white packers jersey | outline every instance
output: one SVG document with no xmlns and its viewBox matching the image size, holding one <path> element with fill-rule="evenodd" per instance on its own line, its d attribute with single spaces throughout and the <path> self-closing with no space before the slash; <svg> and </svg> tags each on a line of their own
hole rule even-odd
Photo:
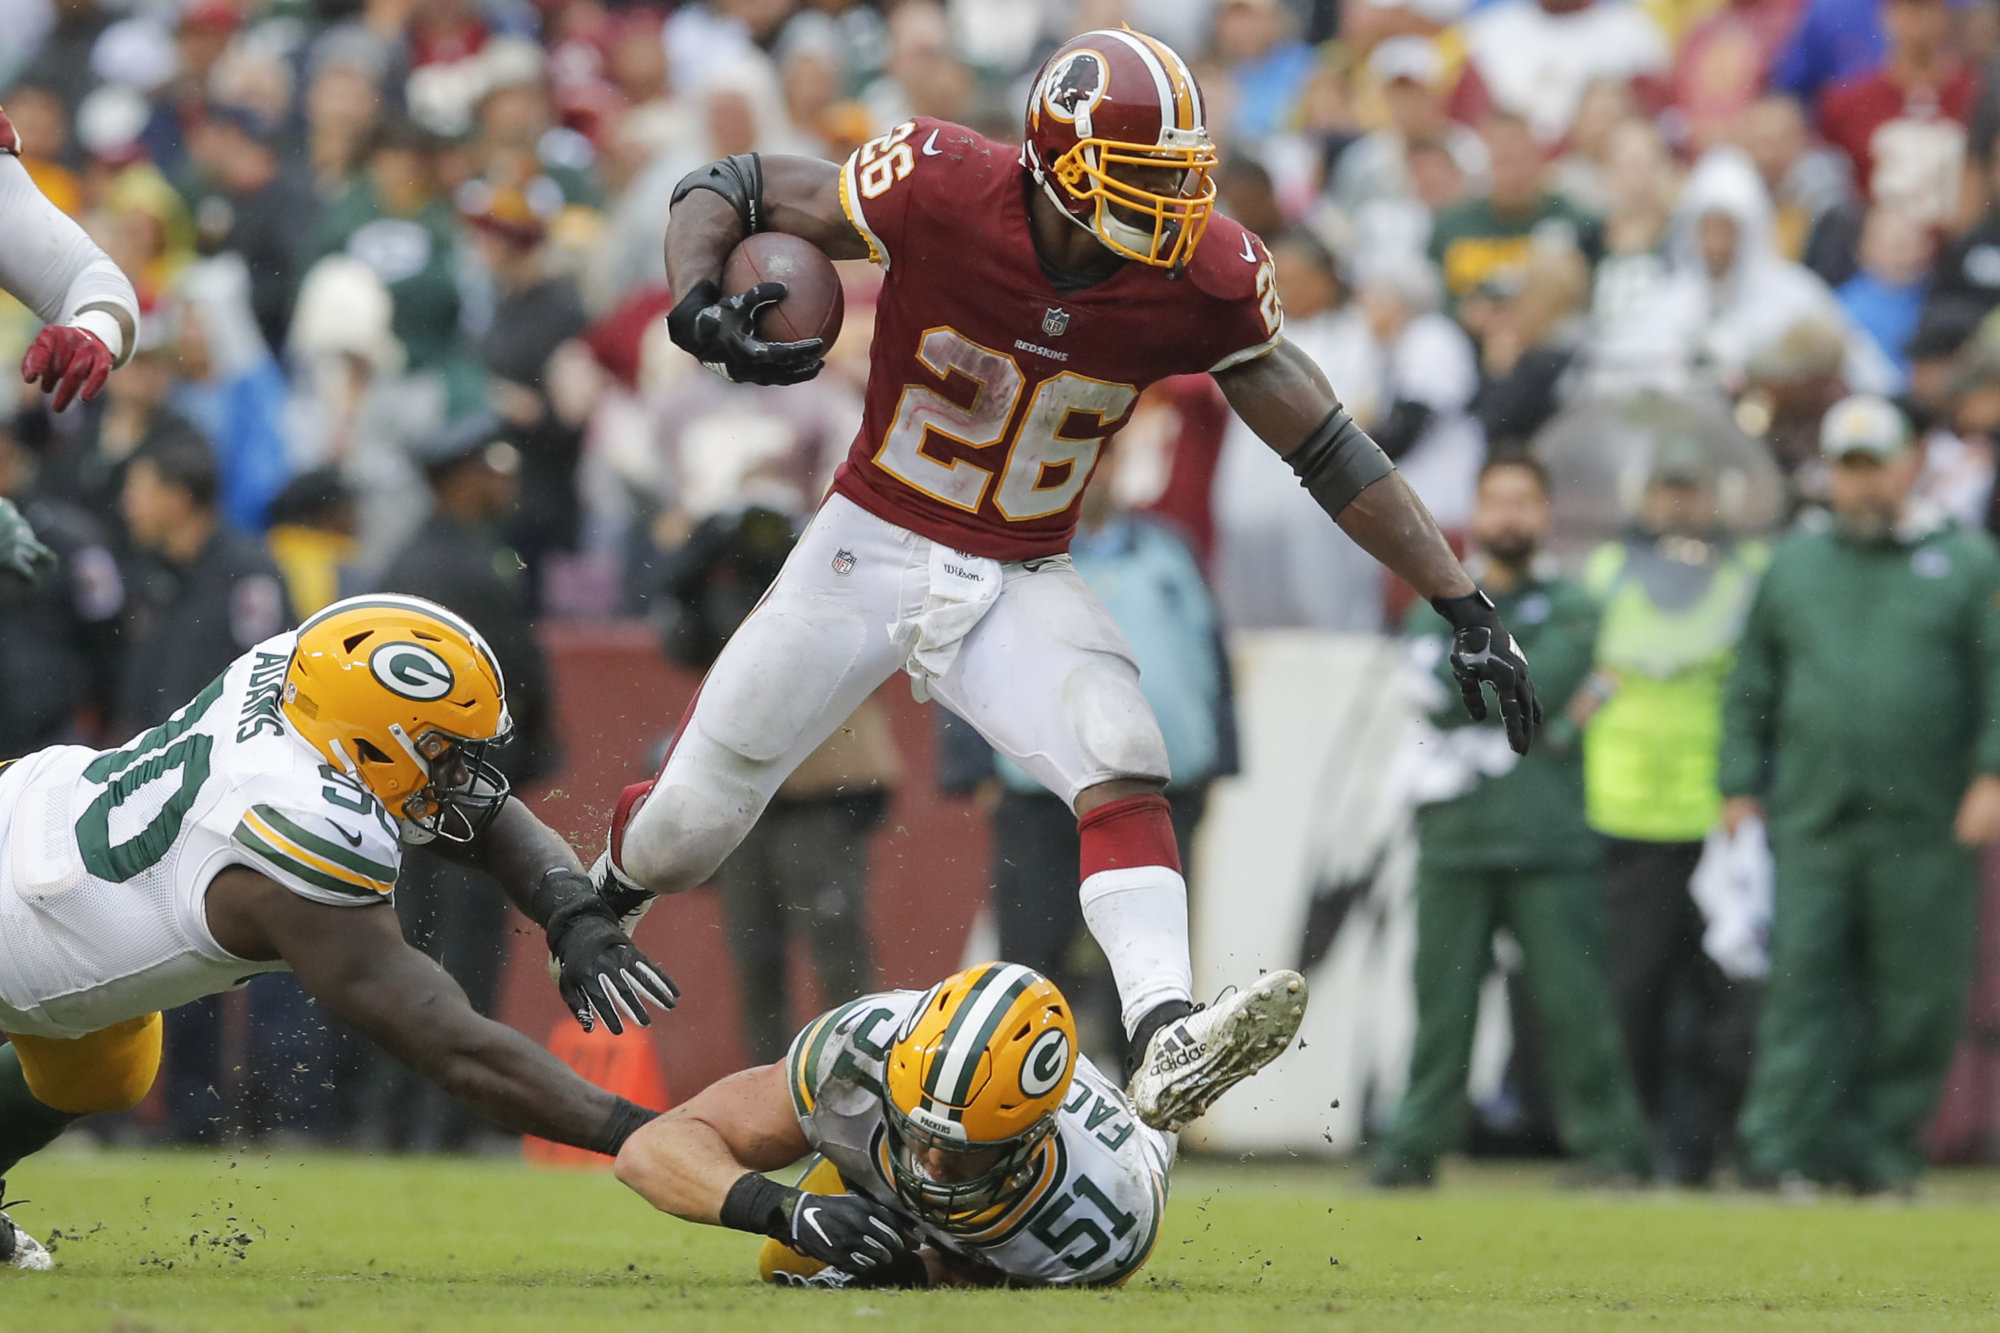
<svg viewBox="0 0 2000 1333">
<path fill-rule="evenodd" d="M 1022 1200 L 973 1236 L 954 1235 L 923 1220 L 898 1198 L 889 1163 L 881 1083 L 890 1042 L 925 993 L 897 990 L 863 997 L 822 1016 L 796 1037 L 787 1058 L 788 1081 L 799 1122 L 812 1147 L 837 1168 L 847 1186 L 910 1218 L 934 1247 L 995 1268 L 1017 1282 L 1042 1285 L 1108 1285 L 1123 1282 L 1145 1262 L 1155 1245 L 1164 1212 L 1173 1141 L 1139 1122 L 1122 1092 L 1087 1059 L 1079 1056 L 1071 1091 L 1042 1160 L 1042 1176 Z"/>
<path fill-rule="evenodd" d="M 99 752 L 76 746 L 47 748 L 0 770 L 0 1031 L 72 1039 L 119 1022 L 225 990 L 286 964 L 238 959 L 221 948 L 207 926 L 204 895 L 215 876 L 229 866 L 247 866 L 307 899 L 334 905 L 366 905 L 390 898 L 401 861 L 396 825 L 379 801 L 300 740 L 284 723 L 278 704 L 296 636 L 287 632 L 249 650 L 173 717 L 119 749 Z"/>
</svg>

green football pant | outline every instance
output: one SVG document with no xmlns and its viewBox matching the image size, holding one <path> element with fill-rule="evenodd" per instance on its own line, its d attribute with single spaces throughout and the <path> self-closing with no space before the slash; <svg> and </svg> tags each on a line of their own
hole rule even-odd
<svg viewBox="0 0 2000 1333">
<path fill-rule="evenodd" d="M 1848 1179 L 1866 1187 L 1885 1187 L 1914 1179 L 1922 1165 L 1920 1137 L 1934 1110 L 1963 1024 L 1977 949 L 1977 857 L 1940 832 L 1918 833 L 1887 821 L 1863 820 L 1807 838 L 1777 837 L 1771 974 L 1759 1027 L 1757 1055 L 1739 1129 L 1744 1164 L 1754 1175 L 1797 1173 L 1823 1181 Z"/>
<path fill-rule="evenodd" d="M 1593 870 L 1467 871 L 1420 865 L 1416 885 L 1417 927 L 1415 978 L 1417 1021 L 1408 1085 L 1379 1155 L 1384 1163 L 1427 1169 L 1443 1154 L 1462 1146 L 1468 1126 L 1467 1084 L 1480 991 L 1491 968 L 1494 931 L 1507 927 L 1522 949 L 1524 978 L 1548 1048 L 1553 1097 L 1565 1146 L 1574 1154 L 1610 1170 L 1646 1175 L 1651 1168 L 1647 1137 L 1618 1030 L 1615 1004 L 1602 969 L 1602 907 Z"/>
</svg>

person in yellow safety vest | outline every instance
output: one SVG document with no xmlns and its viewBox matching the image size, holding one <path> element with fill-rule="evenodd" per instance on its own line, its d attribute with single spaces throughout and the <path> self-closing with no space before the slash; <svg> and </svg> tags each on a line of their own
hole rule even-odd
<svg viewBox="0 0 2000 1333">
<path fill-rule="evenodd" d="M 1722 803 L 1715 778 L 1721 741 L 1723 690 L 1768 551 L 1760 543 L 1734 541 L 1721 532 L 1713 472 L 1698 440 L 1669 438 L 1659 446 L 1633 534 L 1593 552 L 1583 582 L 1602 610 L 1593 675 L 1571 704 L 1571 718 L 1585 724 L 1585 792 L 1588 823 L 1606 839 L 1603 868 L 1612 979 L 1637 1088 L 1661 1154 L 1657 1169 L 1661 1179 L 1687 1185 L 1706 1183 L 1747 1081 L 1756 1004 L 1755 987 L 1731 980 L 1703 950 L 1705 921 L 1688 887 Z"/>
</svg>

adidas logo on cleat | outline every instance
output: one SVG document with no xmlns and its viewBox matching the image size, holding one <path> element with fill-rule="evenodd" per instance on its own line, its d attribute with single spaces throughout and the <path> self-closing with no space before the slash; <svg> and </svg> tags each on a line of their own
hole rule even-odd
<svg viewBox="0 0 2000 1333">
<path fill-rule="evenodd" d="M 1165 1074 L 1194 1064 L 1206 1055 L 1206 1046 L 1189 1038 L 1184 1032 L 1168 1033 L 1160 1039 L 1160 1051 L 1153 1061 L 1151 1072 L 1156 1075 Z"/>
</svg>

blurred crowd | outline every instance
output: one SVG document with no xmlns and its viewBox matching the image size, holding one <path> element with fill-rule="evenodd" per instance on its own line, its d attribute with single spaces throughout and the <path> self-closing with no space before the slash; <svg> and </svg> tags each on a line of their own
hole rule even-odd
<svg viewBox="0 0 2000 1333">
<path fill-rule="evenodd" d="M 0 95 L 33 177 L 131 276 L 146 316 L 136 354 L 97 400 L 53 415 L 28 385 L 0 413 L 0 482 L 66 560 L 49 589 L 0 604 L 0 759 L 63 739 L 114 740 L 159 721 L 239 650 L 346 593 L 384 587 L 447 599 L 501 645 L 523 730 L 517 781 L 557 767 L 534 620 L 647 614 L 681 666 L 704 666 L 776 568 L 859 426 L 877 274 L 848 264 L 846 330 L 818 381 L 782 390 L 723 384 L 668 343 L 661 236 L 673 184 L 713 156 L 750 151 L 841 157 L 912 115 L 940 116 L 1013 141 L 1037 64 L 1071 32 L 1128 21 L 1179 48 L 1204 84 L 1222 207 L 1271 246 L 1291 340 L 1310 354 L 1456 541 L 1473 546 L 1490 463 L 1534 454 L 1549 521 L 1533 552 L 1562 559 L 1603 629 L 1548 710 L 1608 738 L 1547 801 L 1575 801 L 1575 840 L 1608 835 L 1616 970 L 1651 979 L 1619 1002 L 1644 1112 L 1675 1127 L 1668 1174 L 1703 1179 L 1745 1080 L 1754 1015 L 1705 956 L 1688 886 L 1721 808 L 1722 702 L 1774 532 L 1836 503 L 1842 454 L 1822 446 L 1823 420 L 1852 394 L 1888 398 L 1908 432 L 1906 506 L 1972 535 L 1991 527 L 2000 365 L 2000 0 L 217 0 L 0 0 Z M 1091 497 L 1077 561 L 1126 625 L 1174 750 L 1176 819 L 1191 836 L 1207 785 L 1237 763 L 1223 635 L 1262 627 L 1393 633 L 1411 598 L 1341 535 L 1201 378 L 1166 381 L 1141 399 Z M 740 969 L 770 976 L 787 920 L 809 922 L 823 991 L 858 991 L 873 975 L 861 919 L 867 840 L 902 769 L 879 716 L 844 732 L 852 750 L 800 775 L 723 878 Z M 1003 950 L 1062 976 L 1077 934 L 1067 815 L 1024 780 L 954 742 L 946 782 L 983 793 L 997 830 Z M 425 862 L 406 911 L 472 974 L 497 952 L 497 917 L 454 907 L 478 889 Z M 1455 1039 L 1443 1036 L 1440 1099 L 1383 1161 L 1389 1184 L 1422 1179 L 1453 1138 Z M 219 1011 L 179 1044 L 194 1103 L 227 1037 Z M 784 995 L 745 996 L 760 1055 L 785 1033 Z M 0 364 L 34 336 L 33 316 L 5 302 Z M 1646 1170 L 1614 1126 L 1599 1157 L 1609 1172 Z M 1595 873 L 1596 856 L 1539 863 L 1537 869 Z M 1635 1103 L 1598 1087 L 1599 1122 Z M 1885 1158 L 1867 1179 L 1900 1183 L 1905 1163 Z"/>
</svg>

